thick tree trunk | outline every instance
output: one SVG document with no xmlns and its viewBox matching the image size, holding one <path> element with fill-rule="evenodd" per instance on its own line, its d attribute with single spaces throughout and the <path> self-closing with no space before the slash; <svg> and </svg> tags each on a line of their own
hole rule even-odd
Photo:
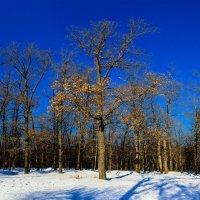
<svg viewBox="0 0 200 200">
<path fill-rule="evenodd" d="M 98 92 L 97 99 L 97 106 L 98 112 L 97 112 L 99 117 L 98 124 L 98 163 L 99 179 L 103 179 L 106 180 L 106 161 L 105 143 L 105 136 L 104 127 L 105 129 L 103 110 L 103 83 L 99 61 L 98 58 L 95 62 L 97 71 L 97 78 L 98 76 L 97 84 L 99 88 L 100 91 Z"/>
<path fill-rule="evenodd" d="M 98 163 L 99 179 L 103 179 L 106 180 L 106 174 L 105 157 L 105 139 L 104 130 L 104 126 L 102 122 L 101 121 L 99 125 L 98 136 Z"/>
</svg>

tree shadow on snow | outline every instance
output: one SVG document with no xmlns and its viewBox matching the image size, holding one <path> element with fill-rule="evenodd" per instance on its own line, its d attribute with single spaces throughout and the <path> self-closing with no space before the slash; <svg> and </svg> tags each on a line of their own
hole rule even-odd
<svg viewBox="0 0 200 200">
<path fill-rule="evenodd" d="M 17 171 L 5 170 L 0 170 L 0 175 L 6 175 L 10 176 L 11 175 L 17 175 L 19 173 Z"/>
<path fill-rule="evenodd" d="M 129 199 L 133 197 L 137 189 L 145 183 L 149 181 L 150 179 L 151 178 L 146 178 L 140 181 L 135 185 L 126 193 L 119 199 L 121 200 L 125 200 Z"/>
<path fill-rule="evenodd" d="M 154 181 L 154 179 L 148 178 L 144 178 L 136 184 L 128 191 L 119 198 L 115 198 L 113 194 L 113 188 L 109 188 L 101 190 L 102 189 L 93 188 L 81 187 L 57 191 L 48 191 L 32 193 L 22 200 L 62 200 L 66 199 L 75 200 L 84 200 L 100 199 L 101 195 L 106 199 L 107 197 L 115 199 L 125 200 L 132 199 L 139 199 L 142 197 L 151 197 L 152 194 L 157 196 L 152 196 L 152 199 L 165 200 L 200 200 L 200 194 L 199 185 L 187 184 L 187 186 L 178 183 L 176 179 L 167 180 L 165 179 Z M 122 177 L 130 175 L 131 174 L 127 174 Z M 104 197 L 104 193 L 107 195 Z M 108 195 L 112 193 L 112 196 Z M 120 178 L 119 176 L 115 178 Z M 184 178 L 182 182 L 184 183 Z"/>
<path fill-rule="evenodd" d="M 134 173 L 132 172 L 129 173 L 124 175 L 123 175 L 112 178 L 107 178 L 108 182 L 109 181 L 113 179 L 118 179 L 123 178 L 132 174 Z"/>
<path fill-rule="evenodd" d="M 178 184 L 176 180 L 165 180 L 158 182 L 153 182 L 149 181 L 152 179 L 148 178 L 145 178 L 132 187 L 132 188 L 121 197 L 120 200 L 137 199 L 145 196 L 149 197 L 151 193 L 156 193 L 157 190 L 158 194 L 158 199 L 161 200 L 199 200 L 200 198 L 200 192 L 199 187 L 198 185 L 194 186 L 186 186 L 179 184 Z"/>
<path fill-rule="evenodd" d="M 85 188 L 74 188 L 76 189 L 63 190 L 57 191 L 41 192 L 33 193 L 29 195 L 22 199 L 25 200 L 66 200 L 92 200 L 96 198 L 101 192 L 98 191 L 94 189 L 95 190 L 85 190 Z"/>
<path fill-rule="evenodd" d="M 178 188 L 178 192 L 176 194 L 172 195 L 169 195 L 171 196 L 167 199 L 171 198 L 170 199 L 184 200 L 182 199 L 191 200 L 199 200 L 200 198 L 200 187 L 198 186 L 187 186 L 187 187 L 183 185 L 177 184 L 174 185 Z M 162 200 L 164 199 L 159 199 Z"/>
</svg>

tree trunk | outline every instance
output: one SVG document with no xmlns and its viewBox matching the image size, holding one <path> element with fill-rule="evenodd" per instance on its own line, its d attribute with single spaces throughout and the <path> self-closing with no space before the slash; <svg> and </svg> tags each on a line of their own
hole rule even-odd
<svg viewBox="0 0 200 200">
<path fill-rule="evenodd" d="M 106 162 L 105 158 L 106 154 L 105 149 L 105 138 L 104 127 L 105 129 L 103 110 L 103 83 L 99 61 L 98 58 L 95 62 L 97 71 L 97 78 L 98 76 L 97 84 L 99 88 L 100 91 L 98 92 L 97 99 L 97 106 L 98 112 L 97 112 L 99 117 L 98 124 L 98 163 L 99 179 L 103 179 L 106 180 Z"/>
<path fill-rule="evenodd" d="M 3 138 L 3 142 L 4 140 L 3 147 L 3 169 L 6 169 L 7 167 L 8 160 L 7 155 L 7 129 L 6 114 L 6 109 L 4 106 L 3 110 L 2 119 L 2 124 L 3 128 L 2 126 Z"/>
<path fill-rule="evenodd" d="M 108 161 L 109 165 L 108 163 L 109 167 L 109 171 L 111 172 L 112 168 L 112 149 L 111 138 L 110 129 L 109 131 L 109 163 Z"/>
<path fill-rule="evenodd" d="M 136 133 L 136 148 L 135 163 L 135 171 L 138 173 L 140 173 L 140 135 L 138 130 Z"/>
<path fill-rule="evenodd" d="M 172 139 L 170 137 L 169 140 L 169 151 L 170 161 L 169 159 L 170 163 L 170 171 L 173 171 L 173 158 L 172 149 L 172 145 L 170 140 Z"/>
<path fill-rule="evenodd" d="M 168 173 L 167 158 L 167 152 L 166 137 L 166 133 L 164 130 L 163 143 L 163 170 L 166 175 Z"/>
<path fill-rule="evenodd" d="M 197 176 L 198 173 L 198 161 L 197 163 L 198 159 L 198 140 L 199 124 L 199 109 L 196 108 L 195 118 L 195 122 L 194 135 L 194 171 Z"/>
<path fill-rule="evenodd" d="M 167 101 L 166 112 L 165 126 L 164 130 L 163 145 L 163 161 L 164 173 L 167 174 L 168 172 L 168 166 L 167 162 L 168 164 L 167 157 L 167 137 L 169 140 L 169 133 L 168 135 L 169 129 L 169 107 L 170 103 L 168 102 Z"/>
<path fill-rule="evenodd" d="M 183 165 L 182 154 L 181 147 L 180 149 L 179 159 L 180 163 L 180 172 L 183 173 Z"/>
<path fill-rule="evenodd" d="M 94 163 L 93 169 L 96 170 L 97 164 L 98 148 L 98 143 L 96 137 L 95 140 L 95 150 Z"/>
<path fill-rule="evenodd" d="M 161 173 L 163 172 L 162 162 L 161 153 L 160 148 L 161 150 L 161 144 L 160 137 L 161 137 L 159 133 L 158 140 L 157 150 L 158 164 L 158 168 Z"/>
<path fill-rule="evenodd" d="M 62 120 L 59 121 L 59 126 L 58 139 L 59 141 L 58 142 L 59 156 L 59 173 L 62 173 L 62 167 L 63 169 L 62 163 L 62 159 L 63 155 L 62 146 L 63 141 L 62 140 Z"/>
<path fill-rule="evenodd" d="M 106 179 L 106 174 L 105 157 L 105 139 L 104 130 L 104 126 L 102 122 L 100 122 L 98 133 L 98 153 L 99 151 L 98 156 L 98 163 L 99 179 L 107 180 Z"/>
<path fill-rule="evenodd" d="M 26 133 L 25 138 L 26 136 L 25 141 L 25 166 L 24 173 L 27 174 L 30 172 L 29 159 L 30 155 L 29 151 L 30 153 L 30 144 L 29 129 L 29 124 L 28 111 L 26 111 L 25 118 L 25 135 Z"/>
<path fill-rule="evenodd" d="M 83 157 L 84 139 L 84 135 L 86 132 L 86 124 L 85 120 L 83 119 L 84 121 L 81 122 L 80 120 L 81 120 L 79 116 L 79 128 L 78 143 L 78 150 L 77 165 L 77 169 L 81 170 L 82 168 L 82 161 L 83 163 L 82 159 Z"/>
</svg>

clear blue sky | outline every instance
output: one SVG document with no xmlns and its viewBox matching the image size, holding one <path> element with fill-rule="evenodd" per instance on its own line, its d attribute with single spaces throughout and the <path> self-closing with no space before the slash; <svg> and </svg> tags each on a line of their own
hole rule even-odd
<svg viewBox="0 0 200 200">
<path fill-rule="evenodd" d="M 72 25 L 81 26 L 87 25 L 90 20 L 94 21 L 107 18 L 111 20 L 120 21 L 122 24 L 127 22 L 130 17 L 137 18 L 144 18 L 149 23 L 159 28 L 160 32 L 150 36 L 143 41 L 142 47 L 146 48 L 149 55 L 149 63 L 155 71 L 166 71 L 169 64 L 173 63 L 176 68 L 176 73 L 179 80 L 185 81 L 191 79 L 192 71 L 200 69 L 200 1 L 196 0 L 108 0 L 35 0 L 0 0 L 0 46 L 8 43 L 12 41 L 16 41 L 24 43 L 32 41 L 37 43 L 41 48 L 51 48 L 55 51 L 59 51 L 61 47 L 67 47 L 65 37 L 67 27 Z"/>
<path fill-rule="evenodd" d="M 191 73 L 192 69 L 200 69 L 200 1 L 196 0 L 108 0 L 52 0 L 0 0 L 0 45 L 8 43 L 13 40 L 23 43 L 33 41 L 43 48 L 49 47 L 56 50 L 66 46 L 66 42 L 65 38 L 66 32 L 66 27 L 71 25 L 84 26 L 91 20 L 109 19 L 119 21 L 126 24 L 130 17 L 147 19 L 145 20 L 160 29 L 160 33 L 154 35 L 145 40 L 142 46 L 147 49 L 150 56 L 149 61 L 153 68 L 162 71 L 166 70 L 167 66 L 172 63 L 176 66 L 179 75 L 185 77 Z"/>
</svg>

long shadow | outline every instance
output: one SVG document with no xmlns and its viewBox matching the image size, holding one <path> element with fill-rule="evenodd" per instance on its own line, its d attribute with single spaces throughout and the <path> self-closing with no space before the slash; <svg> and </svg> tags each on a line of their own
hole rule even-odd
<svg viewBox="0 0 200 200">
<path fill-rule="evenodd" d="M 0 174 L 3 175 L 9 175 L 7 176 L 13 175 L 17 175 L 19 173 L 15 171 L 4 170 L 0 170 Z"/>
<path fill-rule="evenodd" d="M 165 180 L 175 180 L 173 179 L 180 180 L 199 180 L 200 178 L 200 177 L 191 177 L 193 176 L 185 178 L 180 177 L 182 178 L 174 177 L 166 177 Z"/>
<path fill-rule="evenodd" d="M 178 184 L 174 185 L 180 189 L 179 192 L 178 192 L 175 194 L 170 196 L 170 199 L 178 199 L 183 200 L 181 199 L 192 200 L 199 200 L 200 198 L 200 191 L 198 187 L 199 186 L 191 187 L 187 187 L 183 185 Z"/>
<path fill-rule="evenodd" d="M 119 199 L 122 200 L 126 200 L 132 197 L 134 197 L 132 196 L 136 193 L 135 192 L 137 189 L 138 188 L 143 184 L 149 181 L 150 179 L 151 178 L 146 178 L 142 180 L 135 185 L 126 193 Z"/>
<path fill-rule="evenodd" d="M 132 172 L 129 173 L 124 175 L 123 175 L 112 178 L 107 178 L 108 182 L 109 181 L 113 179 L 118 179 L 123 178 L 132 174 L 134 173 Z"/>
<path fill-rule="evenodd" d="M 167 182 L 163 183 L 160 185 L 155 186 L 159 191 L 159 200 L 169 200 L 173 199 L 180 200 L 199 200 L 200 198 L 200 191 L 198 187 L 199 186 L 192 186 L 194 187 L 181 185 L 177 183 L 173 185 L 172 183 L 174 183 L 177 181 L 170 181 L 172 182 Z M 174 189 L 177 188 L 178 188 L 178 191 Z"/>
<path fill-rule="evenodd" d="M 74 200 L 90 200 L 95 199 L 98 194 L 100 194 L 101 193 L 95 190 L 88 191 L 83 188 L 75 188 L 77 189 L 73 189 L 57 191 L 41 192 L 33 193 L 29 195 L 22 199 L 25 200 L 63 200 L 67 199 Z"/>
<path fill-rule="evenodd" d="M 161 184 L 154 187 L 159 191 L 159 200 L 169 200 L 168 194 L 166 188 L 164 187 L 166 187 L 172 183 L 174 182 L 169 182 L 171 183 L 167 182 L 164 182 Z"/>
</svg>

